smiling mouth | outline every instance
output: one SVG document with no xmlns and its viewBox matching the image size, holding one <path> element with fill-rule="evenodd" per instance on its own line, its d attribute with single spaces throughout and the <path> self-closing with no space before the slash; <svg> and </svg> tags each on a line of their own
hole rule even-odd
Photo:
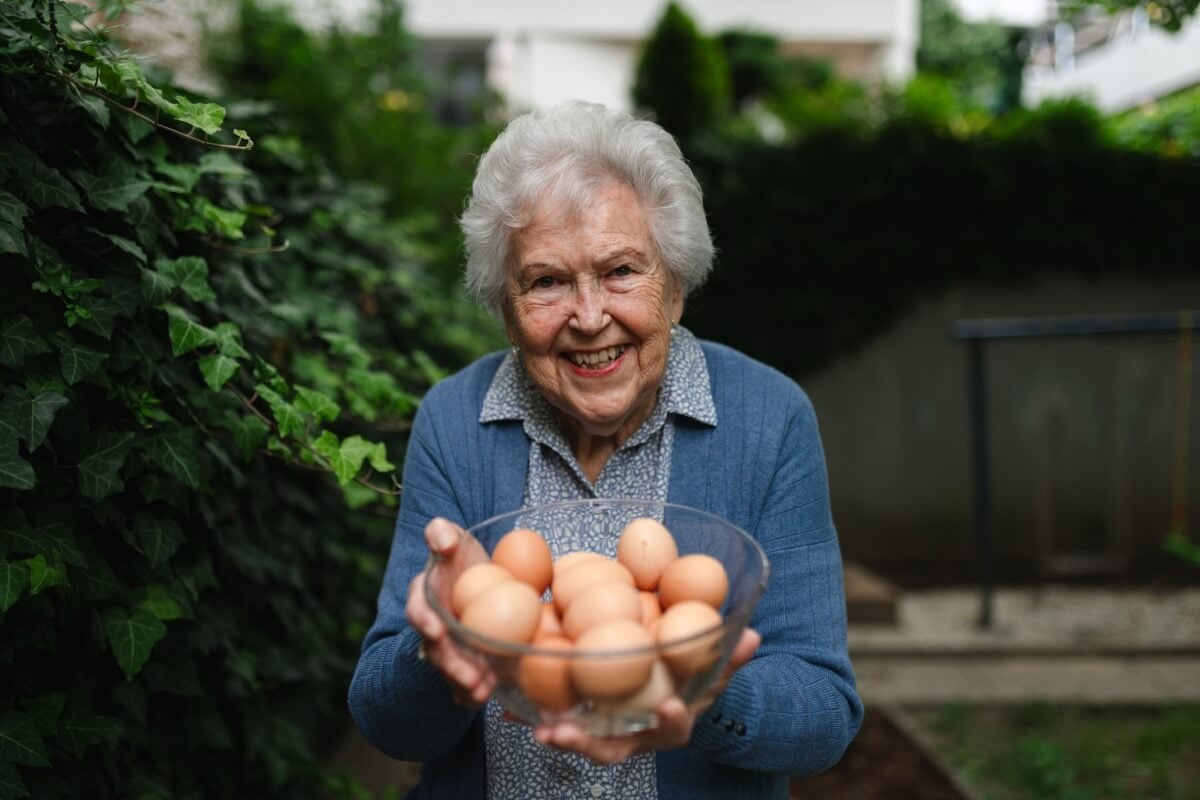
<svg viewBox="0 0 1200 800">
<path fill-rule="evenodd" d="M 628 348 L 625 344 L 590 353 L 571 352 L 564 355 L 576 366 L 586 369 L 599 370 L 608 367 L 620 357 Z"/>
</svg>

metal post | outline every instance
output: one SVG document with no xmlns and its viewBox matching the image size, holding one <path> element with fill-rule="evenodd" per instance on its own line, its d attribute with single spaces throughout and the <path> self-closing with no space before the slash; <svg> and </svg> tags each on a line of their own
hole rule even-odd
<svg viewBox="0 0 1200 800">
<path fill-rule="evenodd" d="M 992 627 L 993 615 L 993 560 L 991 526 L 989 460 L 987 429 L 986 396 L 985 339 L 977 338 L 968 341 L 968 386 L 974 481 L 974 506 L 973 523 L 978 563 L 980 594 L 979 626 L 986 629 Z"/>
</svg>

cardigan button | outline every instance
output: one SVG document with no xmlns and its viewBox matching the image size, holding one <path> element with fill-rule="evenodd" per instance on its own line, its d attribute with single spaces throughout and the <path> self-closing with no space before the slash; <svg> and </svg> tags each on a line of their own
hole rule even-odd
<svg viewBox="0 0 1200 800">
<path fill-rule="evenodd" d="M 715 724 L 720 722 L 722 718 L 722 713 L 718 712 L 710 718 L 711 722 Z"/>
<path fill-rule="evenodd" d="M 738 736 L 744 736 L 747 730 L 745 725 L 741 723 L 737 723 L 735 731 Z"/>
<path fill-rule="evenodd" d="M 724 727 L 728 731 L 732 731 L 734 728 L 736 723 L 732 718 L 726 722 Z"/>
</svg>

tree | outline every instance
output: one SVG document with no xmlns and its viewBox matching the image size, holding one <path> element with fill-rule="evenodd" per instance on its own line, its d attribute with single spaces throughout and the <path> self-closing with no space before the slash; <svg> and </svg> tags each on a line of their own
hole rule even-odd
<svg viewBox="0 0 1200 800">
<path fill-rule="evenodd" d="M 1169 31 L 1176 32 L 1181 28 L 1185 20 L 1195 15 L 1200 7 L 1200 0 L 1159 0 L 1155 2 L 1145 2 L 1145 0 L 1102 0 L 1095 2 L 1080 0 L 1068 0 L 1061 8 L 1062 13 L 1067 16 L 1078 13 L 1091 6 L 1098 6 L 1111 13 L 1145 6 L 1151 21 Z"/>
<path fill-rule="evenodd" d="M 918 72 L 941 76 L 955 84 L 962 99 L 997 113 L 1004 113 L 1020 104 L 1021 76 L 1024 60 L 1020 53 L 1021 33 L 993 23 L 973 24 L 965 21 L 950 0 L 921 0 L 921 39 L 916 56 Z"/>
<path fill-rule="evenodd" d="M 653 112 L 658 123 L 685 143 L 702 130 L 716 124 L 724 115 L 729 104 L 729 80 L 728 67 L 716 42 L 701 33 L 692 19 L 674 2 L 670 2 L 646 43 L 636 71 L 633 99 L 636 106 Z"/>
</svg>

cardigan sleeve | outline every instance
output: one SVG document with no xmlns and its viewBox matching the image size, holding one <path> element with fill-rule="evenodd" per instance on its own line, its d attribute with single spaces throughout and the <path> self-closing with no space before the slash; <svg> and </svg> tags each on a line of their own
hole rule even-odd
<svg viewBox="0 0 1200 800">
<path fill-rule="evenodd" d="M 841 558 L 831 515 L 825 463 L 813 407 L 799 387 L 788 381 L 788 411 L 778 430 L 766 432 L 762 445 L 773 439 L 778 446 L 775 468 L 750 515 L 750 528 L 767 554 L 771 571 L 769 582 L 751 623 L 764 637 L 757 653 L 737 673 L 711 708 L 696 721 L 692 742 L 716 762 L 747 769 L 801 775 L 823 771 L 836 763 L 858 730 L 863 712 L 847 651 L 846 616 Z"/>
<path fill-rule="evenodd" d="M 428 557 L 423 528 L 432 517 L 443 516 L 463 526 L 465 516 L 445 467 L 443 440 L 436 421 L 437 393 L 433 391 L 418 411 L 405 459 L 403 492 L 390 555 L 378 601 L 376 618 L 366 637 L 349 691 L 348 705 L 355 722 L 375 747 L 399 760 L 428 761 L 451 753 L 464 737 L 476 713 L 453 703 L 448 682 L 432 666 L 416 657 L 421 636 L 410 627 L 404 612 L 409 582 L 424 566 Z"/>
</svg>

